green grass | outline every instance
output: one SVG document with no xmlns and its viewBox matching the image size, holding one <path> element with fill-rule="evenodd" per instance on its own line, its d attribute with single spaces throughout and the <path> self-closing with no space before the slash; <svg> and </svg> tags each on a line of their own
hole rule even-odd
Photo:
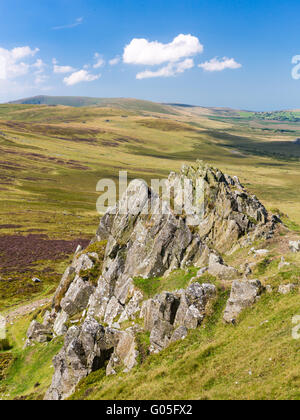
<svg viewBox="0 0 300 420">
<path fill-rule="evenodd" d="M 169 275 L 165 277 L 153 278 L 146 279 L 142 278 L 134 278 L 134 285 L 143 292 L 145 298 L 148 299 L 153 297 L 163 291 L 172 291 L 188 287 L 191 278 L 195 276 L 197 272 L 197 268 L 191 268 L 187 271 L 181 270 L 177 270 L 173 272 Z"/>
<path fill-rule="evenodd" d="M 51 378 L 54 372 L 52 365 L 52 358 L 58 353 L 61 348 L 63 343 L 61 338 L 46 344 L 40 344 L 28 349 L 16 352 L 13 353 L 13 360 L 7 370 L 5 379 L 0 382 L 0 398 L 9 399 L 19 398 L 21 397 L 25 399 L 43 399 L 44 394 L 51 382 Z"/>
</svg>

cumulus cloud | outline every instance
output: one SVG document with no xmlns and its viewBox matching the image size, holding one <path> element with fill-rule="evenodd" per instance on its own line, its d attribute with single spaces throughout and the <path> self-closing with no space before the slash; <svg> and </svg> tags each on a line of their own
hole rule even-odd
<svg viewBox="0 0 300 420">
<path fill-rule="evenodd" d="M 213 72 L 218 71 L 222 71 L 226 69 L 237 69 L 242 67 L 243 66 L 239 63 L 234 60 L 236 59 L 224 57 L 223 59 L 214 58 L 209 61 L 199 64 L 199 67 L 204 69 L 206 71 Z"/>
<path fill-rule="evenodd" d="M 183 61 L 176 63 L 170 63 L 167 65 L 155 71 L 148 70 L 138 73 L 136 77 L 139 80 L 148 78 L 167 77 L 176 76 L 174 75 L 182 73 L 186 70 L 190 69 L 194 67 L 194 60 L 192 59 L 187 59 Z"/>
<path fill-rule="evenodd" d="M 46 65 L 41 59 L 37 59 L 35 63 L 34 62 L 33 67 L 37 70 L 35 71 L 40 72 L 44 71 L 44 69 Z"/>
<path fill-rule="evenodd" d="M 96 53 L 95 52 L 94 57 L 96 61 L 96 62 L 93 66 L 94 69 L 100 68 L 104 66 L 105 65 L 105 61 L 103 57 L 103 56 L 98 53 Z"/>
<path fill-rule="evenodd" d="M 53 72 L 56 74 L 64 74 L 68 73 L 75 72 L 75 69 L 73 67 L 69 66 L 62 66 L 58 65 L 58 61 L 55 59 L 52 60 L 53 66 Z"/>
<path fill-rule="evenodd" d="M 32 64 L 28 60 L 33 57 L 39 52 L 39 48 L 31 49 L 28 45 L 23 47 L 18 47 L 11 50 L 8 50 L 0 47 L 0 79 L 3 80 L 13 79 L 27 74 L 29 71 Z"/>
<path fill-rule="evenodd" d="M 114 58 L 109 61 L 109 63 L 111 66 L 115 66 L 115 65 L 119 64 L 120 60 L 120 57 L 118 56 Z"/>
<path fill-rule="evenodd" d="M 167 62 L 175 62 L 185 58 L 190 57 L 203 52 L 203 46 L 197 37 L 190 35 L 181 34 L 175 37 L 171 43 L 164 44 L 157 41 L 151 42 L 145 39 L 134 39 L 124 48 L 123 61 L 128 64 L 145 65 L 160 65 Z"/>
<path fill-rule="evenodd" d="M 70 76 L 64 78 L 64 83 L 68 86 L 72 86 L 82 82 L 91 82 L 96 80 L 100 78 L 101 77 L 100 73 L 99 75 L 94 75 L 90 73 L 86 70 L 81 70 L 71 74 Z"/>
</svg>

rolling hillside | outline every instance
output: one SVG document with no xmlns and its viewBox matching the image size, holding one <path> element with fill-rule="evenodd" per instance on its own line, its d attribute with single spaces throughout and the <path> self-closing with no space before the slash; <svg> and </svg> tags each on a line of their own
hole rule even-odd
<svg viewBox="0 0 300 420">
<path fill-rule="evenodd" d="M 118 179 L 118 170 L 127 170 L 129 178 L 165 178 L 171 170 L 178 171 L 183 163 L 192 163 L 199 158 L 219 168 L 224 172 L 238 176 L 249 191 L 259 197 L 268 210 L 280 211 L 284 221 L 297 236 L 300 231 L 300 174 L 299 170 L 300 148 L 294 141 L 300 134 L 300 122 L 287 120 L 251 119 L 241 111 L 155 104 L 141 101 L 116 99 L 89 106 L 14 104 L 0 104 L 0 219 L 0 305 L 2 313 L 10 313 L 20 306 L 51 297 L 78 243 L 88 244 L 100 220 L 96 210 L 96 184 L 100 178 Z M 151 356 L 138 372 L 134 371 L 116 386 L 119 378 L 108 378 L 99 385 L 101 371 L 81 385 L 77 396 L 104 398 L 169 398 L 176 383 L 181 382 L 186 391 L 183 398 L 228 398 L 233 390 L 241 397 L 247 392 L 249 397 L 297 397 L 297 342 L 290 343 L 290 318 L 296 310 L 298 296 L 279 297 L 275 295 L 262 300 L 257 307 L 245 314 L 244 322 L 235 330 L 222 331 L 222 326 L 215 318 L 208 320 L 207 330 L 192 333 L 186 342 L 177 344 L 157 356 Z M 49 384 L 51 360 L 61 343 L 51 343 L 46 350 L 43 345 L 22 352 L 24 334 L 32 318 L 38 314 L 20 316 L 9 328 L 10 350 L 5 354 L 13 360 L 6 382 L 0 382 L 0 394 L 36 398 Z M 281 260 L 276 252 L 269 262 L 263 261 L 258 275 L 265 281 L 274 276 L 274 284 L 279 285 L 272 266 Z M 285 281 L 298 274 L 298 259 L 288 254 L 287 259 L 293 266 L 279 278 Z M 183 376 L 180 358 L 191 360 Z M 228 262 L 243 260 L 246 256 L 234 254 Z M 264 357 L 260 352 L 266 342 L 270 344 Z M 256 384 L 261 384 L 267 392 L 258 394 Z M 32 277 L 42 278 L 42 283 L 33 284 Z M 255 353 L 260 360 L 255 366 Z M 252 341 L 258 333 L 257 345 Z M 197 393 L 195 384 L 203 390 Z M 223 309 L 224 299 L 218 302 Z M 34 388 L 38 382 L 42 388 Z M 30 367 L 26 360 L 32 360 Z M 268 319 L 269 324 L 261 324 Z"/>
<path fill-rule="evenodd" d="M 175 113 L 171 108 L 160 104 L 148 101 L 126 98 L 102 98 L 80 97 L 72 97 L 74 96 L 66 97 L 44 96 L 38 96 L 36 97 L 26 98 L 11 102 L 11 104 L 34 105 L 41 105 L 54 106 L 61 105 L 73 107 L 115 107 L 126 110 L 142 111 L 169 114 Z"/>
</svg>

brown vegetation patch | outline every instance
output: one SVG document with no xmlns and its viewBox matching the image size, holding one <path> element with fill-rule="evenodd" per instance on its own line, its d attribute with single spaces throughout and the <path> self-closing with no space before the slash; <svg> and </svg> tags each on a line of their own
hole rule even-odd
<svg viewBox="0 0 300 420">
<path fill-rule="evenodd" d="M 0 229 L 18 229 L 22 227 L 21 225 L 5 224 L 1 225 L 0 224 Z"/>
<path fill-rule="evenodd" d="M 84 239 L 66 240 L 50 240 L 47 235 L 39 234 L 31 234 L 27 236 L 15 235 L 6 235 L 0 236 L 0 273 L 15 270 L 24 270 L 33 264 L 38 261 L 50 260 L 57 261 L 62 259 L 74 253 L 78 245 L 85 247 L 88 245 L 89 241 Z"/>
</svg>

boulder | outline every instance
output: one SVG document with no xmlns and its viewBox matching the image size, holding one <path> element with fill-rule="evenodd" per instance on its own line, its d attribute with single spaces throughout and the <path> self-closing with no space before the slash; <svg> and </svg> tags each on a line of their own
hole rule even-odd
<svg viewBox="0 0 300 420">
<path fill-rule="evenodd" d="M 34 320 L 35 321 L 32 321 L 29 327 L 26 335 L 28 340 L 26 343 L 26 347 L 32 343 L 45 343 L 52 340 L 53 335 L 50 329 Z"/>
<path fill-rule="evenodd" d="M 296 241 L 291 241 L 289 242 L 289 246 L 291 250 L 293 253 L 297 253 L 300 252 L 300 240 Z"/>
<path fill-rule="evenodd" d="M 290 293 L 291 293 L 296 290 L 296 285 L 294 284 L 289 284 L 285 285 L 280 285 L 278 291 L 279 294 L 286 295 Z"/>
<path fill-rule="evenodd" d="M 253 280 L 249 281 L 234 281 L 232 285 L 231 294 L 229 299 L 224 313 L 224 321 L 228 323 L 235 323 L 239 315 L 244 309 L 249 307 L 253 305 L 261 295 L 263 288 L 259 280 Z"/>
<path fill-rule="evenodd" d="M 219 278 L 227 280 L 235 278 L 238 276 L 238 272 L 235 268 L 225 265 L 222 258 L 216 254 L 212 253 L 210 256 L 209 260 L 209 264 L 208 273 Z"/>
</svg>

